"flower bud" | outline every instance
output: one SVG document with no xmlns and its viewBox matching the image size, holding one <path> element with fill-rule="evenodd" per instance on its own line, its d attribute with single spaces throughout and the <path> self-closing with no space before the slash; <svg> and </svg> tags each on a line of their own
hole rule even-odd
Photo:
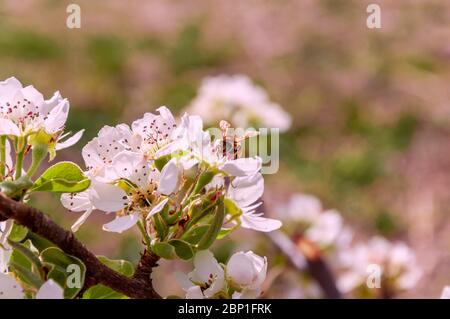
<svg viewBox="0 0 450 319">
<path fill-rule="evenodd" d="M 261 257 L 255 254 L 251 251 L 245 252 L 247 253 L 241 252 L 235 253 L 230 259 L 227 265 L 226 274 L 227 274 L 227 278 L 236 289 L 241 290 L 246 289 L 259 291 L 265 279 L 267 270 L 267 261 L 266 257 Z"/>
</svg>

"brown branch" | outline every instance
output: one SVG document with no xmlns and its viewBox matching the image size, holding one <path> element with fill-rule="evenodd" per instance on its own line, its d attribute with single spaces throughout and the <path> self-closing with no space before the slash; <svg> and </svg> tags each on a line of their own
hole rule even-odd
<svg viewBox="0 0 450 319">
<path fill-rule="evenodd" d="M 335 279 L 330 269 L 324 260 L 320 255 L 314 255 L 314 257 L 305 255 L 285 234 L 280 231 L 274 231 L 266 234 L 271 240 L 287 258 L 291 265 L 299 271 L 307 271 L 321 287 L 326 297 L 333 299 L 341 299 L 341 294 L 337 288 L 335 283 Z"/>
<path fill-rule="evenodd" d="M 147 282 L 150 285 L 152 285 L 152 281 L 151 276 L 153 268 L 157 267 L 158 265 L 159 257 L 152 253 L 147 250 L 145 250 L 143 254 L 142 253 L 141 258 L 136 268 L 135 272 L 133 276 L 134 279 L 139 280 L 143 282 Z"/>
<path fill-rule="evenodd" d="M 99 261 L 96 256 L 92 253 L 80 242 L 75 237 L 73 233 L 64 229 L 58 225 L 48 217 L 38 210 L 23 203 L 14 201 L 6 197 L 0 193 L 0 220 L 12 219 L 19 224 L 25 226 L 33 232 L 49 240 L 55 244 L 65 252 L 78 258 L 86 265 L 86 281 L 91 286 L 95 284 L 102 284 L 111 288 L 116 291 L 132 298 L 141 299 L 156 299 L 161 298 L 153 288 L 150 277 L 152 265 L 156 265 L 157 257 L 148 251 L 142 256 L 146 256 L 143 262 L 146 266 L 139 266 L 137 270 L 137 275 L 132 278 L 127 277 L 111 269 Z M 142 275 L 141 267 L 149 277 Z M 147 264 L 148 259 L 155 262 Z"/>
</svg>

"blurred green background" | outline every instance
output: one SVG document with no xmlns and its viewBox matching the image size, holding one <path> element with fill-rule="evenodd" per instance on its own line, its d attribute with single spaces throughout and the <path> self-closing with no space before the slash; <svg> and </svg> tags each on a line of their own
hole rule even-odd
<svg viewBox="0 0 450 319">
<path fill-rule="evenodd" d="M 194 97 L 203 77 L 208 75 L 244 73 L 266 88 L 272 99 L 282 105 L 294 117 L 293 128 L 281 138 L 281 168 L 279 174 L 268 176 L 266 191 L 270 203 L 286 199 L 293 192 L 310 192 L 323 200 L 327 208 L 338 208 L 361 237 L 379 233 L 389 238 L 407 240 L 417 252 L 427 275 L 412 296 L 438 296 L 442 285 L 450 283 L 447 268 L 450 264 L 450 81 L 450 1 L 376 1 L 382 7 L 382 29 L 366 28 L 366 8 L 370 1 L 333 0 L 303 1 L 286 0 L 278 1 L 169 1 L 98 1 L 78 0 L 81 10 L 81 29 L 66 28 L 66 8 L 72 1 L 42 0 L 2 1 L 0 5 L 0 79 L 15 76 L 25 84 L 32 84 L 48 97 L 57 89 L 72 102 L 68 130 L 86 128 L 84 138 L 76 147 L 58 154 L 58 160 L 71 159 L 81 164 L 80 149 L 105 124 L 127 123 L 164 104 L 177 113 Z M 137 259 L 140 247 L 133 232 L 120 236 L 99 231 L 101 223 L 113 218 L 96 213 L 93 221 L 80 230 L 79 237 L 97 252 L 114 257 Z M 64 211 L 57 198 L 38 198 L 34 202 L 68 227 L 78 217 Z M 235 246 L 224 241 L 222 251 L 229 251 Z"/>
</svg>

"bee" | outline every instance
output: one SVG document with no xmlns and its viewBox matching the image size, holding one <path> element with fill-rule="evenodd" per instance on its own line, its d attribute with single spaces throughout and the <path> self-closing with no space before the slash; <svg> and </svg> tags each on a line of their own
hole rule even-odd
<svg viewBox="0 0 450 319">
<path fill-rule="evenodd" d="M 242 149 L 241 144 L 243 142 L 248 138 L 259 135 L 258 132 L 252 131 L 246 132 L 243 136 L 239 137 L 235 135 L 230 136 L 229 131 L 231 125 L 226 121 L 222 120 L 219 125 L 222 132 L 222 144 L 221 146 L 222 156 L 230 160 L 234 160 L 238 158 L 241 154 Z"/>
</svg>

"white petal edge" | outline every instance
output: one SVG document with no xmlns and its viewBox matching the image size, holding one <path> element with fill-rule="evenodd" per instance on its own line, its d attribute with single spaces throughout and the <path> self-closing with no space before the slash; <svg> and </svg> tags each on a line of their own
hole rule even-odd
<svg viewBox="0 0 450 319">
<path fill-rule="evenodd" d="M 119 217 L 108 223 L 103 225 L 103 230 L 109 232 L 114 232 L 121 233 L 133 227 L 138 221 L 140 217 L 140 214 L 136 213 L 135 214 Z"/>
<path fill-rule="evenodd" d="M 167 198 L 162 201 L 154 206 L 148 214 L 146 218 L 146 220 L 148 220 L 154 215 L 157 213 L 159 213 L 165 206 L 169 199 L 170 198 Z"/>
<path fill-rule="evenodd" d="M 85 130 L 83 129 L 82 129 L 72 136 L 66 140 L 62 142 L 58 142 L 55 147 L 55 150 L 61 150 L 69 147 L 72 146 L 78 142 L 81 138 Z"/>
</svg>

